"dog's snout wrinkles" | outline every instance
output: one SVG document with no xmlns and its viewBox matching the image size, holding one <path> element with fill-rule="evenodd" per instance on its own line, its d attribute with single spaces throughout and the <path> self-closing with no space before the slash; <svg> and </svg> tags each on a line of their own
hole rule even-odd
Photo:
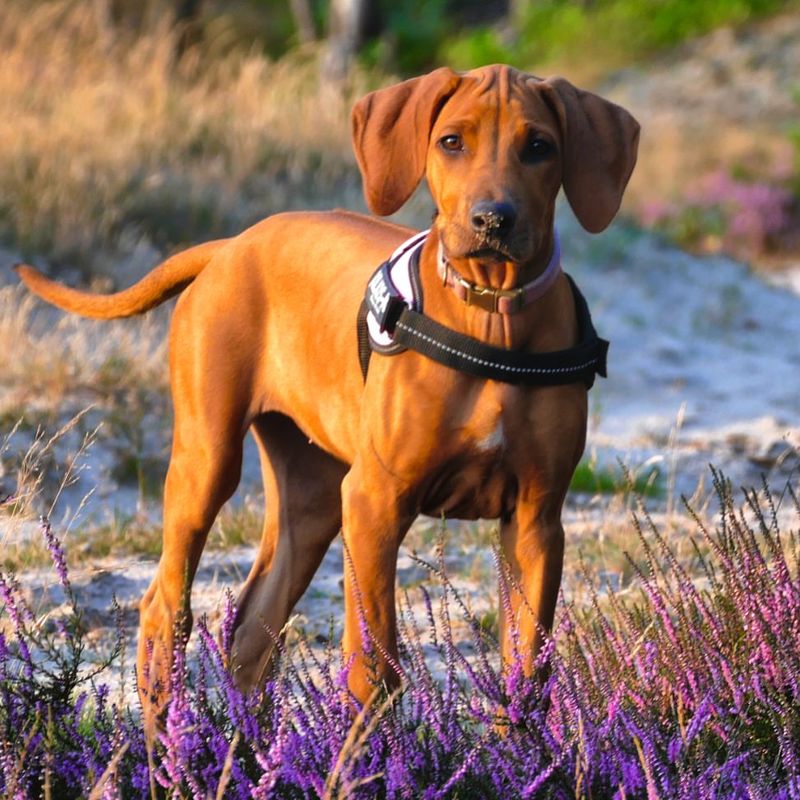
<svg viewBox="0 0 800 800">
<path fill-rule="evenodd" d="M 512 229 L 516 220 L 516 211 L 512 203 L 504 202 L 482 201 L 475 204 L 471 210 L 471 224 L 474 231 L 483 234 L 504 234 Z"/>
</svg>

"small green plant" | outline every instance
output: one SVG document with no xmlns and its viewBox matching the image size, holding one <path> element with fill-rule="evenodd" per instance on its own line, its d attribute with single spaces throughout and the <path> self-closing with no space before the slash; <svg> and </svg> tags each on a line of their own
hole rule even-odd
<svg viewBox="0 0 800 800">
<path fill-rule="evenodd" d="M 654 467 L 648 468 L 641 472 L 631 473 L 621 468 L 617 469 L 607 466 L 599 467 L 595 459 L 583 459 L 578 465 L 573 476 L 570 486 L 571 491 L 598 494 L 624 494 L 633 493 L 642 497 L 659 497 L 663 495 L 663 483 L 660 471 Z"/>
</svg>

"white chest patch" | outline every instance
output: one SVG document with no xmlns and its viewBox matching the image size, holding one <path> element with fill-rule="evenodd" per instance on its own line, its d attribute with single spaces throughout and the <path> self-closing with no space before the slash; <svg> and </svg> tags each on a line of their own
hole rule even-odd
<svg viewBox="0 0 800 800">
<path fill-rule="evenodd" d="M 494 429 L 487 435 L 478 441 L 476 444 L 477 449 L 482 452 L 489 452 L 502 449 L 505 445 L 505 437 L 502 419 L 498 419 Z"/>
</svg>

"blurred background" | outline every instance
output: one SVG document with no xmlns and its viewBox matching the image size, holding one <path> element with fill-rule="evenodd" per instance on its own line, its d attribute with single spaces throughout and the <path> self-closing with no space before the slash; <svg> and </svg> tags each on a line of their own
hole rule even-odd
<svg viewBox="0 0 800 800">
<path fill-rule="evenodd" d="M 625 205 L 626 216 L 695 252 L 725 251 L 765 269 L 786 268 L 797 261 L 800 177 L 800 3 L 777 0 L 396 0 L 5 0 L 0 15 L 0 243 L 26 258 L 45 260 L 55 271 L 78 270 L 83 278 L 111 275 L 115 283 L 128 283 L 166 253 L 195 241 L 231 234 L 274 211 L 298 207 L 364 206 L 349 142 L 349 108 L 354 98 L 377 86 L 445 64 L 461 69 L 502 61 L 541 75 L 561 74 L 628 107 L 643 124 L 641 155 Z"/>
<path fill-rule="evenodd" d="M 3 764 L 13 783 L 41 759 L 47 795 L 51 763 L 71 770 L 76 758 L 60 749 L 80 732 L 81 760 L 99 749 L 60 710 L 76 681 L 78 659 L 99 664 L 116 649 L 121 628 L 128 643 L 111 671 L 121 690 L 134 688 L 130 672 L 140 598 L 152 579 L 161 545 L 162 498 L 172 438 L 166 334 L 173 302 L 138 318 L 100 323 L 60 313 L 21 288 L 11 265 L 25 259 L 67 283 L 104 291 L 131 284 L 167 255 L 192 243 L 232 235 L 270 214 L 287 209 L 365 208 L 350 139 L 350 105 L 365 92 L 446 64 L 459 70 L 502 61 L 541 76 L 559 74 L 628 108 L 643 125 L 639 159 L 620 217 L 600 237 L 583 233 L 564 204 L 558 214 L 565 266 L 588 298 L 599 334 L 611 340 L 608 380 L 598 380 L 591 392 L 588 442 L 565 505 L 566 556 L 562 595 L 592 634 L 568 647 L 577 672 L 561 705 L 587 721 L 578 741 L 573 774 L 559 755 L 550 765 L 593 792 L 594 756 L 623 767 L 608 743 L 624 741 L 629 757 L 666 786 L 705 786 L 696 796 L 745 796 L 736 776 L 752 771 L 753 797 L 781 796 L 775 782 L 796 774 L 798 662 L 785 631 L 797 631 L 797 499 L 800 470 L 800 0 L 7 0 L 0 0 L 0 571 L 15 574 L 44 631 L 84 631 L 77 661 L 36 660 L 44 671 L 17 696 L 9 688 L 10 616 L 0 604 L 0 689 L 4 690 Z M 429 614 L 419 587 L 435 583 L 413 555 L 445 566 L 448 579 L 487 631 L 498 631 L 494 523 L 418 520 L 405 540 L 397 575 L 420 622 Z M 195 618 L 220 619 L 222 587 L 237 590 L 254 559 L 262 525 L 263 497 L 257 452 L 247 437 L 241 486 L 212 528 L 192 597 Z M 341 637 L 343 552 L 336 540 L 290 625 L 317 653 Z M 709 488 L 712 463 L 737 486 L 773 487 L 758 516 L 773 567 L 762 569 L 756 534 L 727 517 L 717 556 L 696 523 L 716 528 L 719 497 Z M 423 228 L 433 211 L 423 187 L 398 215 L 403 222 Z M 53 536 L 64 542 L 71 571 L 69 593 L 53 578 Z M 332 774 L 367 750 L 372 722 L 343 746 Z M 455 641 L 466 653 L 474 628 L 456 612 Z M 686 576 L 714 603 L 700 613 Z M 490 754 L 480 722 L 480 744 L 446 752 Z M 791 569 L 775 557 L 781 546 L 795 550 Z M 634 772 L 632 795 L 644 793 L 645 778 Z M 110 708 L 98 692 L 84 707 Z M 56 712 L 44 714 L 44 701 L 57 694 Z M 428 708 L 462 708 L 445 698 Z M 516 734 L 506 740 L 527 757 Z M 145 752 L 134 743 L 125 759 Z M 301 696 L 285 709 L 307 707 Z"/>
</svg>

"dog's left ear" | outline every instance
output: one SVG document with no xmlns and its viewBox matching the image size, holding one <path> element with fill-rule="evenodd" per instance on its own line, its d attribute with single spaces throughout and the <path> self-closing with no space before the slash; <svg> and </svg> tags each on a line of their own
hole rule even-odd
<svg viewBox="0 0 800 800">
<path fill-rule="evenodd" d="M 640 127 L 636 120 L 623 108 L 592 93 L 578 89 L 563 78 L 552 78 L 538 84 L 549 96 L 560 121 L 562 137 L 563 167 L 563 186 L 570 205 L 583 227 L 593 233 L 600 232 L 609 225 L 619 208 L 624 191 L 636 162 Z"/>
<path fill-rule="evenodd" d="M 422 77 L 412 79 L 371 93 L 358 101 L 352 110 L 352 132 L 354 149 L 363 178 L 365 199 L 371 211 L 382 216 L 391 214 L 398 210 L 412 194 L 424 175 L 430 133 L 441 108 L 458 87 L 462 77 L 444 66 Z"/>
</svg>

